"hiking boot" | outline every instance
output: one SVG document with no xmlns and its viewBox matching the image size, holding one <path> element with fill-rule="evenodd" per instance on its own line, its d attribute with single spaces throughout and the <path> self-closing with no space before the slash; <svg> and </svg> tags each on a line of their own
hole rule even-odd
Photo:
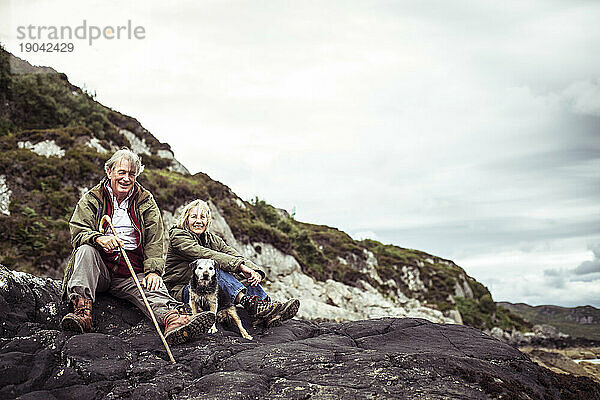
<svg viewBox="0 0 600 400">
<path fill-rule="evenodd" d="M 250 316 L 256 319 L 261 321 L 270 318 L 274 315 L 278 313 L 282 303 L 273 303 L 263 300 L 258 296 L 251 296 L 247 301 L 243 301 L 244 307 Z"/>
<path fill-rule="evenodd" d="M 182 315 L 176 310 L 172 310 L 165 314 L 164 319 L 165 330 L 164 333 L 165 338 L 168 344 L 173 345 L 184 343 L 197 337 L 207 332 L 210 327 L 215 323 L 215 314 L 209 311 L 200 313 L 194 316 L 188 315 Z"/>
<path fill-rule="evenodd" d="M 271 327 L 279 325 L 283 322 L 292 318 L 297 314 L 300 304 L 299 299 L 291 299 L 286 302 L 280 305 L 279 311 L 271 316 L 271 317 L 264 320 L 264 325 L 267 327 Z"/>
<path fill-rule="evenodd" d="M 180 306 L 176 307 L 175 311 L 176 310 L 180 315 L 192 315 L 192 313 L 191 308 L 189 304 L 181 304 Z"/>
<path fill-rule="evenodd" d="M 84 333 L 91 332 L 92 326 L 92 301 L 79 296 L 77 296 L 72 300 L 73 304 L 73 312 L 64 316 L 60 324 L 62 330 L 71 331 L 79 333 Z"/>
</svg>

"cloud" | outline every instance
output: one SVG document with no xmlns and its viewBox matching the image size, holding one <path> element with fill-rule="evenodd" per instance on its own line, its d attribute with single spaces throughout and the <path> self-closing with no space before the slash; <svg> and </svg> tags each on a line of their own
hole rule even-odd
<svg viewBox="0 0 600 400">
<path fill-rule="evenodd" d="M 580 81 L 570 84 L 562 93 L 563 97 L 569 104 L 573 112 L 578 114 L 587 115 L 600 116 L 600 79 L 592 80 Z"/>
<path fill-rule="evenodd" d="M 542 286 L 559 289 L 566 289 L 577 283 L 583 285 L 587 284 L 600 285 L 600 245 L 596 244 L 588 246 L 588 250 L 592 251 L 593 255 L 593 260 L 587 260 L 581 263 L 575 268 L 550 268 L 544 269 Z"/>
<path fill-rule="evenodd" d="M 588 249 L 591 250 L 594 255 L 594 256 L 596 259 L 600 259 L 600 243 L 596 244 L 590 245 L 589 244 Z"/>
<path fill-rule="evenodd" d="M 572 270 L 572 273 L 576 275 L 584 275 L 593 273 L 600 272 L 600 259 L 596 259 L 592 261 L 585 261 L 579 265 L 579 266 Z"/>
<path fill-rule="evenodd" d="M 593 253 L 594 259 L 585 261 L 571 271 L 572 274 L 577 275 L 586 275 L 591 274 L 600 273 L 600 244 L 595 244 L 588 247 Z"/>
<path fill-rule="evenodd" d="M 557 269 L 547 269 L 543 271 L 544 276 L 551 277 L 556 277 L 563 276 L 564 274 L 561 270 Z"/>
<path fill-rule="evenodd" d="M 596 284 L 600 283 L 600 272 L 594 272 L 589 274 L 573 277 L 571 279 L 572 282 L 595 282 Z"/>
<path fill-rule="evenodd" d="M 547 304 L 558 305 L 565 307 L 572 307 L 584 305 L 591 305 L 595 307 L 600 307 L 600 287 L 598 280 L 592 281 L 562 279 L 558 276 L 546 277 L 548 276 L 541 277 L 535 274 L 525 274 L 517 277 L 510 277 L 506 276 L 500 279 L 500 282 L 491 283 L 484 279 L 482 282 L 492 288 L 495 301 L 523 302 L 534 306 Z"/>
<path fill-rule="evenodd" d="M 556 268 L 551 268 L 543 270 L 542 279 L 539 280 L 538 288 L 542 287 L 558 289 L 565 289 L 571 280 L 569 271 L 564 269 Z"/>
<path fill-rule="evenodd" d="M 590 256 L 590 250 L 576 246 L 582 239 L 577 238 L 565 239 L 561 237 L 536 244 L 526 251 L 514 249 L 506 251 L 499 251 L 493 254 L 483 254 L 463 259 L 454 259 L 458 264 L 466 269 L 468 273 L 489 288 L 495 301 L 525 302 L 532 305 L 551 304 L 567 307 L 589 304 L 596 307 L 600 307 L 600 273 L 595 273 L 584 275 L 577 275 L 573 273 L 574 267 Z M 589 243 L 596 243 L 600 240 L 597 235 L 583 240 Z M 473 270 L 470 265 L 478 265 L 477 269 Z"/>
<path fill-rule="evenodd" d="M 544 287 L 548 287 L 558 289 L 565 289 L 567 286 L 567 280 L 565 280 L 562 276 L 558 275 L 556 276 L 547 276 L 545 280 L 542 285 L 538 284 L 537 288 Z"/>
</svg>

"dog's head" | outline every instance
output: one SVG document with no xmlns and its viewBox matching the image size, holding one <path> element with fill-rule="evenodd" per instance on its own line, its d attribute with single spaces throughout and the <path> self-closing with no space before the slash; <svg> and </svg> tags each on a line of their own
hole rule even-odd
<svg viewBox="0 0 600 400">
<path fill-rule="evenodd" d="M 209 259 L 197 259 L 190 263 L 190 268 L 191 266 L 193 272 L 192 277 L 192 285 L 203 286 L 207 286 L 212 282 L 216 282 L 216 272 L 219 266 L 217 262 L 213 260 Z"/>
</svg>

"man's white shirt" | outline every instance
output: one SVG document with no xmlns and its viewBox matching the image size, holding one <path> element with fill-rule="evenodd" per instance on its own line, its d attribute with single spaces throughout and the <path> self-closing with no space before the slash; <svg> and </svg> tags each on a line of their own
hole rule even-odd
<svg viewBox="0 0 600 400">
<path fill-rule="evenodd" d="M 112 222 L 116 232 L 116 236 L 123 242 L 125 250 L 134 250 L 138 245 L 138 236 L 139 236 L 127 211 L 129 204 L 130 198 L 133 192 L 133 188 L 129 193 L 127 197 L 119 205 L 116 198 L 113 193 L 112 188 L 107 184 L 108 190 L 113 203 L 113 213 Z"/>
</svg>

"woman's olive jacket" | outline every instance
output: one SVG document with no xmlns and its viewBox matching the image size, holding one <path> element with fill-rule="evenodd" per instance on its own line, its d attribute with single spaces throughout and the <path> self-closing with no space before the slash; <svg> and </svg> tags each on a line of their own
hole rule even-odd
<svg viewBox="0 0 600 400">
<path fill-rule="evenodd" d="M 231 247 L 226 244 L 222 238 L 210 232 L 199 235 L 182 228 L 172 227 L 170 231 L 165 270 L 163 279 L 170 293 L 175 299 L 182 301 L 183 288 L 188 284 L 192 275 L 192 271 L 189 265 L 192 261 L 200 258 L 211 259 L 217 262 L 222 270 L 233 273 L 243 284 L 245 279 L 239 268 L 242 263 L 261 274 L 263 280 L 266 275 L 263 269 L 244 257 Z"/>
</svg>

